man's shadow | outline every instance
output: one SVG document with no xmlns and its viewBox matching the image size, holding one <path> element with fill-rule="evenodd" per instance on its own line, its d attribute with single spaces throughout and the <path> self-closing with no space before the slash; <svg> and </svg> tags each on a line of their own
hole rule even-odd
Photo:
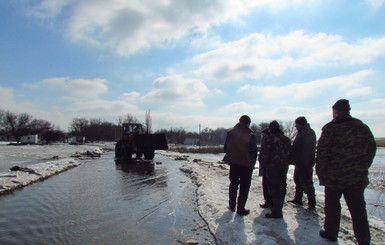
<svg viewBox="0 0 385 245">
<path fill-rule="evenodd" d="M 297 209 L 296 216 L 297 224 L 297 228 L 293 231 L 295 242 L 295 244 L 299 244 L 299 245 L 303 244 L 326 245 L 338 245 L 339 243 L 338 241 L 334 242 L 329 241 L 319 236 L 318 234 L 321 229 L 320 221 L 320 217 L 318 213 L 311 211 L 307 210 L 302 206 L 297 206 L 296 209 Z M 315 237 L 310 241 L 309 238 L 309 234 L 313 234 L 316 233 Z"/>
<path fill-rule="evenodd" d="M 253 228 L 257 241 L 265 241 L 269 239 L 273 240 L 276 244 L 295 244 L 294 241 L 288 243 L 291 239 L 288 233 L 288 226 L 285 220 L 285 216 L 283 219 L 270 219 L 265 217 L 265 213 L 269 213 L 272 211 L 269 209 L 264 209 L 257 218 L 256 217 L 253 223 Z"/>
<path fill-rule="evenodd" d="M 231 245 L 236 244 L 247 244 L 247 238 L 245 232 L 245 228 L 244 217 L 236 214 L 236 212 L 232 212 L 228 210 L 218 219 L 216 221 L 218 225 L 217 229 L 214 235 L 216 239 L 217 244 L 227 244 Z M 230 239 L 234 237 L 238 238 L 232 241 L 232 239 Z"/>
</svg>

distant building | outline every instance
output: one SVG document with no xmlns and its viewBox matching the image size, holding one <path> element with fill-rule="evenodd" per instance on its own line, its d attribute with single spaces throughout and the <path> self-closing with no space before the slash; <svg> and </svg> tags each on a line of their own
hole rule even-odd
<svg viewBox="0 0 385 245">
<path fill-rule="evenodd" d="M 199 138 L 185 138 L 184 141 L 184 145 L 199 145 Z"/>
<path fill-rule="evenodd" d="M 85 143 L 85 138 L 87 137 L 83 136 L 74 136 L 68 139 L 68 143 L 72 144 L 81 143 Z"/>
<path fill-rule="evenodd" d="M 39 142 L 39 138 L 37 134 L 33 135 L 22 136 L 20 139 L 20 143 L 25 144 L 38 144 Z"/>
</svg>

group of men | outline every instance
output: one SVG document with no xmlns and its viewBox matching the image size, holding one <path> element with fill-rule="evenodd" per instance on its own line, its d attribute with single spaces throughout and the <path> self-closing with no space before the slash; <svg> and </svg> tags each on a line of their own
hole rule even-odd
<svg viewBox="0 0 385 245">
<path fill-rule="evenodd" d="M 376 144 L 372 133 L 367 125 L 350 115 L 350 105 L 348 100 L 340 99 L 332 107 L 333 120 L 324 126 L 317 144 L 316 134 L 304 116 L 298 117 L 295 121 L 295 126 L 298 132 L 293 142 L 285 135 L 277 121 L 272 121 L 267 128 L 262 131 L 262 139 L 259 157 L 255 133 L 250 129 L 251 119 L 246 115 L 241 116 L 238 123 L 228 132 L 224 146 L 225 154 L 223 161 L 230 165 L 229 206 L 230 210 L 242 216 L 250 214 L 250 210 L 245 208 L 251 184 L 252 175 L 256 161 L 259 160 L 265 203 L 259 205 L 263 208 L 271 208 L 271 213 L 266 213 L 265 218 L 283 218 L 283 208 L 286 192 L 286 178 L 290 163 L 295 166 L 294 175 L 294 180 L 296 187 L 294 199 L 288 202 L 298 205 L 303 205 L 303 193 L 307 194 L 309 210 L 316 211 L 316 200 L 313 182 L 313 172 L 314 164 L 320 185 L 325 186 L 325 216 L 324 227 L 319 233 L 321 237 L 331 241 L 337 241 L 340 223 L 341 207 L 340 200 L 343 194 L 351 215 L 355 237 L 360 245 L 370 244 L 370 233 L 364 195 L 364 191 L 368 183 L 368 170 L 372 163 L 376 152 Z"/>
</svg>

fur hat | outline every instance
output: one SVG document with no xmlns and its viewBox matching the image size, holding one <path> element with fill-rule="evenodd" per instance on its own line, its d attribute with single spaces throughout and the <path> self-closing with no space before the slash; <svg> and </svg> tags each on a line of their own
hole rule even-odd
<svg viewBox="0 0 385 245">
<path fill-rule="evenodd" d="M 269 125 L 269 128 L 279 128 L 279 125 L 277 121 L 276 120 L 272 121 Z"/>
<path fill-rule="evenodd" d="M 351 108 L 350 109 L 349 100 L 343 99 L 341 99 L 337 101 L 332 107 L 332 108 L 336 110 L 341 111 L 349 112 Z"/>
<path fill-rule="evenodd" d="M 302 117 L 298 117 L 295 121 L 296 124 L 304 126 L 307 124 L 307 119 L 305 117 L 301 116 Z"/>
</svg>

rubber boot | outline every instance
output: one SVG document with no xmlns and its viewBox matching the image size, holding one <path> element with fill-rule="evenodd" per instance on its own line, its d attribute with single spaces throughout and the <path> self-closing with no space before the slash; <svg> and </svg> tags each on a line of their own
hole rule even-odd
<svg viewBox="0 0 385 245">
<path fill-rule="evenodd" d="M 237 191 L 230 191 L 229 194 L 229 208 L 231 212 L 235 212 L 236 205 Z"/>
<path fill-rule="evenodd" d="M 295 195 L 294 199 L 289 201 L 290 202 L 294 204 L 301 205 L 303 205 L 303 200 L 302 202 L 303 195 L 303 191 L 298 189 L 297 187 L 296 189 Z"/>
<path fill-rule="evenodd" d="M 283 218 L 283 214 L 282 212 L 284 200 L 284 198 L 273 198 L 273 204 L 272 213 L 269 214 L 269 213 L 264 216 L 267 218 Z"/>
<path fill-rule="evenodd" d="M 316 201 L 315 194 L 316 193 L 312 192 L 307 194 L 308 198 L 308 202 L 309 210 L 312 211 L 316 211 L 315 205 L 316 207 Z"/>
<path fill-rule="evenodd" d="M 247 200 L 240 198 L 238 198 L 237 205 L 237 214 L 243 216 L 247 215 L 251 212 L 249 211 L 251 210 L 245 209 L 245 205 Z"/>
</svg>

